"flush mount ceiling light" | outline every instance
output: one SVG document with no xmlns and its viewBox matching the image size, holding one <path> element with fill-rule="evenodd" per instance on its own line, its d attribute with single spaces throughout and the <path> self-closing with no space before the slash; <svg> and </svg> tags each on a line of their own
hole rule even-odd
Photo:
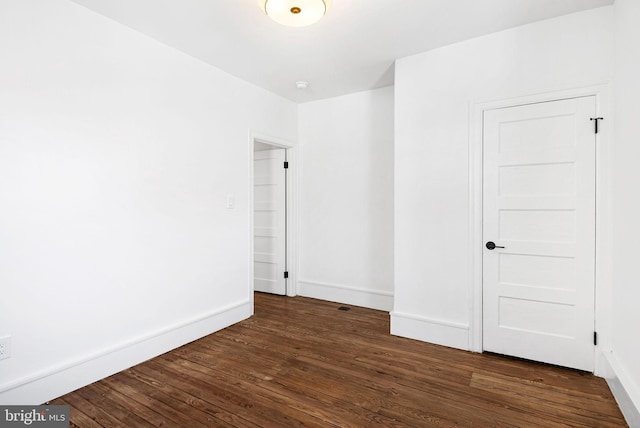
<svg viewBox="0 0 640 428">
<path fill-rule="evenodd" d="M 278 23 L 286 26 L 301 27 L 310 25 L 321 19 L 325 14 L 329 8 L 331 0 L 258 0 L 261 8 L 271 19 Z"/>
</svg>

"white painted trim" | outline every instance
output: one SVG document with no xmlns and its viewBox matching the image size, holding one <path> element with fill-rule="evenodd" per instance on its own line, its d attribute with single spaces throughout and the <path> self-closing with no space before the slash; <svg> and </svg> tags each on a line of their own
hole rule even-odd
<svg viewBox="0 0 640 428">
<path fill-rule="evenodd" d="M 610 149 L 612 138 L 612 124 L 614 120 L 611 105 L 612 86 L 610 82 L 601 82 L 587 86 L 543 92 L 490 101 L 471 101 L 469 109 L 469 250 L 470 272 L 470 307 L 469 349 L 475 352 L 483 352 L 482 335 L 482 259 L 483 255 L 482 224 L 482 171 L 483 119 L 484 111 L 499 108 L 587 96 L 595 96 L 598 115 L 605 117 L 597 138 L 596 169 L 597 182 L 596 197 L 596 299 L 595 327 L 601 339 L 598 348 L 607 348 L 612 334 L 610 323 L 612 315 L 610 303 L 612 294 L 611 248 L 610 239 L 611 234 L 610 185 L 611 170 L 610 165 Z"/>
<path fill-rule="evenodd" d="M 7 405 L 38 405 L 114 374 L 210 334 L 250 317 L 252 310 L 252 302 L 244 301 L 166 327 L 95 352 L 40 371 L 0 386 L 0 403 Z"/>
<path fill-rule="evenodd" d="M 483 196 L 482 191 L 483 177 L 483 116 L 485 108 L 483 104 L 470 105 L 469 112 L 469 215 L 469 283 L 471 287 L 469 303 L 469 320 L 470 318 L 468 345 L 470 350 L 476 352 L 483 352 L 482 334 L 483 317 L 482 312 L 482 278 L 483 274 L 482 265 L 482 228 Z"/>
<path fill-rule="evenodd" d="M 395 311 L 391 311 L 391 334 L 427 342 L 459 349 L 468 350 L 469 326 L 465 324 L 442 320 L 433 319 Z"/>
<path fill-rule="evenodd" d="M 384 291 L 365 289 L 350 286 L 326 283 L 301 279 L 298 283 L 298 294 L 302 296 L 348 304 L 380 310 L 389 311 L 393 308 L 393 293 Z"/>
<path fill-rule="evenodd" d="M 287 188 L 287 268 L 289 272 L 289 277 L 287 283 L 287 296 L 297 296 L 298 249 L 298 209 L 299 199 L 298 195 L 299 169 L 298 151 L 291 141 L 255 131 L 250 129 L 249 134 L 249 199 L 248 203 L 249 209 L 249 271 L 248 286 L 249 299 L 253 302 L 254 287 L 253 283 L 254 271 L 254 216 L 253 205 L 254 191 L 253 187 L 254 171 L 254 142 L 259 142 L 286 149 L 286 154 L 289 165 Z"/>
<path fill-rule="evenodd" d="M 627 422 L 630 427 L 640 427 L 640 387 L 628 373 L 620 364 L 615 356 L 612 352 L 603 352 L 599 361 L 602 363 L 600 368 L 601 374 L 606 380 Z"/>
</svg>

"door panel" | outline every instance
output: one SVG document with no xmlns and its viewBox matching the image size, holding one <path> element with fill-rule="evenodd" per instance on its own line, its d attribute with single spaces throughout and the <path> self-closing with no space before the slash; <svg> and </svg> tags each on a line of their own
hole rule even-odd
<svg viewBox="0 0 640 428">
<path fill-rule="evenodd" d="M 286 192 L 284 163 L 285 159 L 285 149 L 262 150 L 254 153 L 254 290 L 258 291 L 284 295 L 286 291 L 286 281 L 284 277 L 286 252 L 285 231 L 285 212 L 286 208 L 285 193 Z"/>
<path fill-rule="evenodd" d="M 594 363 L 595 211 L 595 136 L 590 118 L 595 115 L 595 97 L 583 97 L 486 111 L 484 116 L 483 241 L 492 241 L 505 248 L 483 249 L 483 346 L 485 350 L 589 371 L 593 371 Z"/>
</svg>

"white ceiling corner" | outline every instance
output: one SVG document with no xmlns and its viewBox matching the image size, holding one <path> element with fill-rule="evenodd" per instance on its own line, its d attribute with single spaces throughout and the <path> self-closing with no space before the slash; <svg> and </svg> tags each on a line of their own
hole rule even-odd
<svg viewBox="0 0 640 428">
<path fill-rule="evenodd" d="M 557 16 L 611 4 L 615 0 L 334 0 L 331 8 L 324 18 L 313 26 L 298 28 L 280 26 L 265 16 L 258 6 L 257 0 L 71 0 L 236 76 L 296 102 L 303 102 L 386 86 L 393 84 L 395 59 L 400 58 L 467 39 Z M 306 80 L 310 86 L 304 90 L 297 89 L 295 81 Z"/>
</svg>

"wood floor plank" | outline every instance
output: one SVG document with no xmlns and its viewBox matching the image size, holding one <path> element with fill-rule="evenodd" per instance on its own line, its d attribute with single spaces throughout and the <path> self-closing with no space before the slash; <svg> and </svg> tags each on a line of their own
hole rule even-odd
<svg viewBox="0 0 640 428">
<path fill-rule="evenodd" d="M 266 422 L 274 424 L 283 419 L 269 407 L 254 403 L 251 396 L 230 385 L 232 380 L 220 383 L 207 374 L 202 374 L 200 370 L 190 370 L 190 364 L 196 364 L 191 362 L 184 363 L 180 360 L 172 360 L 168 355 L 163 358 L 154 359 L 154 364 L 161 366 L 162 370 L 174 379 L 174 386 L 219 406 L 227 412 L 251 423 L 261 426 Z"/>
<path fill-rule="evenodd" d="M 123 425 L 119 420 L 110 414 L 109 409 L 100 407 L 100 403 L 95 403 L 83 397 L 83 393 L 87 390 L 91 389 L 91 385 L 74 393 L 66 395 L 63 399 L 74 409 L 81 409 L 80 413 L 86 416 L 95 422 L 94 427 L 96 423 L 99 427 L 119 427 Z M 87 419 L 83 416 L 79 418 L 77 413 L 72 411 L 70 415 L 71 422 L 81 427 L 82 421 Z"/>
<path fill-rule="evenodd" d="M 627 426 L 604 380 L 587 373 L 490 354 L 471 353 L 389 335 L 389 313 L 337 303 L 299 297 L 293 298 L 255 293 L 255 315 L 251 318 L 91 385 L 73 392 L 50 403 L 70 405 L 72 426 L 91 428 L 98 427 L 290 427 L 454 427 L 623 427 Z"/>
<path fill-rule="evenodd" d="M 219 385 L 224 385 L 224 393 L 228 400 L 239 404 L 240 416 L 246 417 L 246 409 L 251 409 L 251 413 L 255 412 L 270 421 L 272 425 L 299 426 L 317 427 L 326 426 L 312 417 L 305 417 L 295 410 L 295 404 L 288 402 L 281 394 L 274 394 L 254 383 L 232 377 L 215 369 L 203 366 L 198 363 L 186 360 L 173 360 L 172 364 L 175 371 L 186 370 L 193 376 L 215 388 Z M 169 361 L 172 356 L 164 354 L 165 361 Z"/>
<path fill-rule="evenodd" d="M 100 428 L 103 426 L 97 422 L 72 404 L 73 403 L 60 398 L 50 401 L 50 404 L 55 405 L 65 405 L 70 407 L 70 428 L 80 427 L 89 428 Z"/>
</svg>

